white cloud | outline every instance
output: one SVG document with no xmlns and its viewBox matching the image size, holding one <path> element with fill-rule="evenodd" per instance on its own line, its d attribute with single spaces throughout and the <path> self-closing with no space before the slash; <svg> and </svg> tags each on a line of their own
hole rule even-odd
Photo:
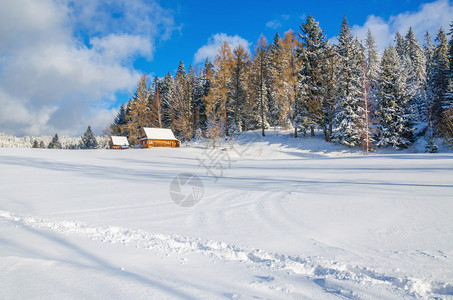
<svg viewBox="0 0 453 300">
<path fill-rule="evenodd" d="M 124 34 L 120 35 L 110 34 L 108 36 L 101 38 L 94 37 L 90 42 L 95 52 L 102 54 L 103 59 L 109 62 L 113 62 L 127 58 L 135 55 L 136 54 L 152 59 L 153 47 L 150 40 L 144 37 L 135 35 Z"/>
<path fill-rule="evenodd" d="M 291 17 L 291 15 L 287 14 L 282 14 L 277 18 L 267 22 L 265 25 L 265 26 L 274 30 L 276 30 L 282 27 L 284 22 L 285 24 Z"/>
<path fill-rule="evenodd" d="M 153 1 L 112 0 L 105 3 L 99 0 L 16 0 L 14 1 L 0 1 L 0 69 L 0 131 L 21 135 L 53 134 L 57 132 L 61 134 L 80 135 L 90 123 L 98 134 L 112 119 L 113 111 L 109 108 L 115 99 L 115 93 L 132 90 L 138 81 L 139 73 L 134 68 L 132 63 L 138 55 L 152 60 L 156 39 L 166 40 L 175 28 L 172 15 Z"/>
<path fill-rule="evenodd" d="M 239 45 L 244 46 L 249 52 L 250 50 L 251 43 L 239 36 L 238 35 L 230 36 L 224 33 L 217 33 L 210 37 L 207 44 L 198 49 L 194 56 L 194 63 L 197 64 L 203 62 L 208 58 L 212 61 L 216 55 L 222 43 L 226 41 L 230 46 L 232 50 Z"/>
<path fill-rule="evenodd" d="M 266 26 L 267 27 L 275 30 L 281 27 L 282 27 L 282 23 L 277 19 L 276 19 L 269 21 L 265 24 Z"/>
<path fill-rule="evenodd" d="M 368 16 L 367 20 L 363 26 L 354 25 L 351 32 L 361 40 L 365 39 L 368 29 L 370 29 L 374 36 L 380 53 L 382 53 L 385 47 L 394 41 L 395 33 L 399 32 L 404 36 L 411 26 L 420 42 L 423 43 L 423 37 L 426 31 L 430 31 L 432 37 L 434 38 L 441 26 L 447 31 L 450 23 L 453 19 L 453 7 L 448 0 L 439 0 L 434 2 L 421 5 L 418 11 L 402 13 L 391 17 L 387 21 L 381 18 L 373 15 Z"/>
</svg>

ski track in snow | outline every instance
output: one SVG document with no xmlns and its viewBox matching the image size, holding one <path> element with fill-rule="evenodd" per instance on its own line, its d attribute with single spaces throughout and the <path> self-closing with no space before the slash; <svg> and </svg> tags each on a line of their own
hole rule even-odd
<svg viewBox="0 0 453 300">
<path fill-rule="evenodd" d="M 250 263 L 257 268 L 266 268 L 272 271 L 283 270 L 306 276 L 311 279 L 318 285 L 328 291 L 333 291 L 340 296 L 352 299 L 362 298 L 355 292 L 345 290 L 340 286 L 326 280 L 345 281 L 363 286 L 379 286 L 387 290 L 391 290 L 397 294 L 418 297 L 449 297 L 453 295 L 453 283 L 426 280 L 412 277 L 383 274 L 366 267 L 355 265 L 349 265 L 317 256 L 313 257 L 291 256 L 283 254 L 273 253 L 247 246 L 237 246 L 217 241 L 192 238 L 171 234 L 152 233 L 141 230 L 133 230 L 115 226 L 96 227 L 73 221 L 53 221 L 49 219 L 27 216 L 18 216 L 8 211 L 0 210 L 0 218 L 19 226 L 25 226 L 43 230 L 49 230 L 67 235 L 72 235 L 108 243 L 114 243 L 157 251 L 164 253 L 176 253 L 180 254 L 195 253 L 220 260 L 226 262 L 233 261 Z M 270 276 L 265 278 L 258 277 L 261 281 L 274 281 L 274 277 Z"/>
</svg>

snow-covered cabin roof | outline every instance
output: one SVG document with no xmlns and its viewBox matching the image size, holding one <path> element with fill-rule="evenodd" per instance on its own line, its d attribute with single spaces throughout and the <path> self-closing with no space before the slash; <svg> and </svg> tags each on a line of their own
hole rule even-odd
<svg viewBox="0 0 453 300">
<path fill-rule="evenodd" d="M 128 137 L 122 136 L 111 136 L 112 141 L 113 145 L 120 146 L 129 146 L 129 144 L 127 138 Z"/>
<path fill-rule="evenodd" d="M 145 139 L 150 139 L 169 140 L 177 140 L 174 135 L 171 129 L 159 128 L 143 128 L 144 134 L 146 135 L 142 138 Z"/>
</svg>

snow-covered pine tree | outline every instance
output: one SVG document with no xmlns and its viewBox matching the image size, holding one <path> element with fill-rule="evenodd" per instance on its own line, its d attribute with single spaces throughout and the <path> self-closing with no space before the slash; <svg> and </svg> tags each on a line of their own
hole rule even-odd
<svg viewBox="0 0 453 300">
<path fill-rule="evenodd" d="M 337 130 L 334 134 L 333 141 L 352 147 L 358 145 L 361 139 L 361 129 L 364 125 L 364 110 L 362 106 L 363 98 L 363 74 L 362 69 L 363 55 L 363 51 L 359 42 L 353 36 L 345 16 L 343 19 L 337 46 L 337 50 L 340 56 L 340 72 L 338 82 L 338 91 L 339 93 L 337 111 L 335 121 Z"/>
<path fill-rule="evenodd" d="M 171 126 L 173 121 L 173 105 L 175 94 L 175 82 L 173 77 L 169 71 L 164 77 L 161 82 L 159 86 L 159 91 L 162 98 L 163 112 L 164 112 L 163 117 L 163 127 L 167 128 Z"/>
<path fill-rule="evenodd" d="M 151 89 L 152 89 L 152 91 L 148 104 L 150 110 L 151 118 L 151 125 L 154 127 L 162 128 L 164 124 L 163 98 L 161 92 L 160 81 L 158 77 L 155 77 L 153 81 Z"/>
<path fill-rule="evenodd" d="M 405 61 L 407 61 L 406 66 L 406 74 L 411 75 L 407 77 L 407 89 L 410 89 L 407 95 L 412 95 L 410 102 L 410 106 L 414 117 L 414 121 L 419 122 L 424 122 L 424 115 L 423 117 L 424 106 L 426 102 L 426 58 L 423 50 L 413 31 L 412 27 L 410 27 L 405 37 Z"/>
<path fill-rule="evenodd" d="M 443 120 L 446 118 L 444 116 L 447 111 L 450 111 L 453 107 L 453 20 L 450 25 L 450 29 L 447 35 L 449 36 L 448 45 L 448 50 L 447 54 L 448 62 L 447 87 L 443 98 L 444 98 L 442 102 Z"/>
<path fill-rule="evenodd" d="M 32 148 L 39 148 L 39 144 L 37 140 L 35 139 L 33 142 Z"/>
<path fill-rule="evenodd" d="M 280 103 L 283 96 L 283 81 L 282 74 L 284 66 L 283 67 L 282 44 L 282 40 L 279 33 L 277 32 L 274 37 L 273 42 L 269 46 L 268 50 L 269 60 L 267 81 L 266 83 L 267 89 L 268 119 L 271 126 L 279 125 L 278 119 L 279 109 L 279 101 Z"/>
<path fill-rule="evenodd" d="M 431 103 L 432 108 L 433 126 L 436 130 L 436 133 L 441 122 L 443 113 L 448 109 L 449 103 L 447 96 L 449 83 L 449 76 L 448 45 L 446 35 L 442 28 L 438 32 L 436 39 L 437 44 L 434 50 L 431 63 L 431 74 L 429 74 L 429 78 L 428 87 L 432 94 Z"/>
<path fill-rule="evenodd" d="M 309 15 L 305 23 L 300 27 L 301 31 L 299 35 L 302 41 L 302 46 L 299 51 L 299 57 L 301 61 L 301 69 L 299 75 L 299 93 L 302 109 L 301 116 L 301 123 L 310 125 L 311 129 L 311 135 L 314 136 L 314 127 L 317 125 L 324 130 L 326 140 L 330 140 L 327 134 L 327 128 L 328 124 L 326 116 L 324 112 L 324 106 L 325 92 L 327 88 L 325 80 L 327 51 L 328 42 L 325 35 L 313 17 Z"/>
<path fill-rule="evenodd" d="M 196 84 L 194 88 L 194 112 L 196 115 L 194 118 L 194 130 L 200 138 L 202 137 L 206 129 L 206 108 L 205 103 L 202 98 L 206 95 L 205 91 L 205 87 L 206 77 L 204 68 L 202 68 L 198 74 L 196 78 Z"/>
<path fill-rule="evenodd" d="M 382 147 L 392 146 L 397 149 L 407 148 L 411 143 L 413 137 L 410 119 L 407 112 L 408 98 L 406 90 L 406 77 L 404 70 L 401 66 L 401 61 L 396 49 L 391 44 L 384 52 L 381 62 L 381 74 L 379 82 L 379 99 L 375 112 L 378 119 L 378 130 L 376 138 L 377 146 Z"/>
<path fill-rule="evenodd" d="M 325 87 L 323 103 L 324 124 L 322 127 L 324 131 L 324 137 L 326 141 L 331 141 L 333 135 L 334 117 L 336 109 L 338 96 L 338 79 L 340 70 L 339 65 L 340 61 L 340 57 L 338 53 L 333 45 L 328 44 L 326 50 L 326 55 L 324 65 L 325 70 L 324 75 L 324 85 Z"/>
<path fill-rule="evenodd" d="M 189 84 L 191 89 L 192 107 L 192 115 L 193 119 L 192 123 L 193 125 L 194 137 L 196 132 L 200 132 L 199 136 L 203 135 L 201 133 L 204 128 L 204 124 L 205 120 L 204 116 L 205 112 L 204 103 L 202 100 L 203 94 L 203 76 L 202 72 L 197 72 L 190 64 L 188 75 Z"/>
<path fill-rule="evenodd" d="M 98 147 L 98 143 L 90 126 L 89 125 L 86 131 L 82 137 L 81 136 L 80 147 L 83 149 L 95 149 Z"/>
<path fill-rule="evenodd" d="M 418 88 L 423 89 L 426 79 L 426 58 L 423 50 L 419 42 L 416 37 L 412 27 L 410 27 L 405 37 L 405 43 L 406 49 L 405 54 L 410 58 L 411 66 L 414 70 L 415 75 L 415 79 L 417 82 Z"/>
<path fill-rule="evenodd" d="M 267 41 L 265 37 L 261 35 L 255 48 L 255 53 L 252 62 L 249 79 L 249 89 L 248 87 L 249 94 L 250 116 L 254 125 L 252 128 L 261 128 L 261 132 L 262 136 L 265 136 L 265 129 L 269 127 L 268 117 L 267 88 L 266 84 L 268 81 L 269 58 Z"/>
<path fill-rule="evenodd" d="M 244 112 L 246 104 L 247 90 L 247 75 L 250 63 L 250 53 L 246 50 L 244 46 L 238 45 L 233 51 L 232 58 L 233 62 L 232 83 L 232 94 L 234 113 L 234 121 L 236 125 L 238 131 L 241 132 L 244 128 L 245 121 L 244 118 L 246 118 Z"/>
<path fill-rule="evenodd" d="M 395 49 L 397 52 L 399 57 L 401 58 L 405 56 L 406 54 L 406 45 L 404 37 L 397 31 L 395 35 Z"/>
<path fill-rule="evenodd" d="M 62 146 L 59 140 L 58 134 L 55 134 L 55 135 L 52 139 L 48 146 L 48 149 L 62 149 Z"/>
<path fill-rule="evenodd" d="M 434 46 L 429 32 L 427 31 L 425 34 L 423 47 L 424 53 L 426 60 L 426 76 L 425 97 L 425 101 L 422 112 L 423 118 L 427 123 L 427 136 L 432 140 L 434 132 L 433 123 L 433 109 L 432 105 L 433 93 L 432 89 L 433 85 L 432 84 L 433 82 L 431 76 L 433 76 L 433 66 L 434 68 L 433 62 Z"/>
<path fill-rule="evenodd" d="M 367 155 L 371 149 L 371 145 L 374 140 L 372 137 L 371 126 L 370 107 L 369 90 L 371 87 L 368 77 L 368 71 L 365 57 L 363 57 L 362 65 L 363 91 L 363 99 L 361 105 L 363 109 L 363 114 L 362 119 L 363 121 L 359 123 L 360 135 L 361 144 L 362 148 Z"/>
<path fill-rule="evenodd" d="M 173 113 L 172 118 L 172 127 L 175 132 L 175 134 L 184 140 L 190 141 L 193 136 L 193 128 L 192 105 L 192 100 L 191 87 L 185 69 L 184 63 L 181 61 L 178 68 L 175 78 L 174 95 L 173 101 L 171 109 Z"/>
<path fill-rule="evenodd" d="M 371 121 L 374 119 L 373 114 L 375 103 L 376 105 L 379 89 L 379 84 L 380 64 L 379 57 L 374 36 L 370 30 L 368 30 L 364 45 L 365 50 L 366 62 L 367 91 L 368 105 L 370 113 L 370 117 Z"/>
</svg>

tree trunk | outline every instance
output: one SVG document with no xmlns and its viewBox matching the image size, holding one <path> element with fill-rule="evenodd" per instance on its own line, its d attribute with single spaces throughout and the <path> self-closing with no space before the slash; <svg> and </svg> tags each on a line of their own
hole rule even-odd
<svg viewBox="0 0 453 300">
<path fill-rule="evenodd" d="M 333 131 L 332 124 L 332 118 L 333 117 L 329 116 L 330 120 L 329 121 L 329 127 L 328 131 L 329 137 L 328 136 L 329 140 L 328 140 L 330 143 L 332 136 L 332 129 Z"/>
<path fill-rule="evenodd" d="M 228 100 L 225 100 L 224 116 L 225 122 L 225 137 L 229 136 L 228 135 L 228 131 L 227 118 L 227 108 L 226 101 Z"/>
<path fill-rule="evenodd" d="M 315 136 L 314 127 L 315 126 L 310 126 L 311 133 L 311 137 L 314 137 Z"/>
</svg>

